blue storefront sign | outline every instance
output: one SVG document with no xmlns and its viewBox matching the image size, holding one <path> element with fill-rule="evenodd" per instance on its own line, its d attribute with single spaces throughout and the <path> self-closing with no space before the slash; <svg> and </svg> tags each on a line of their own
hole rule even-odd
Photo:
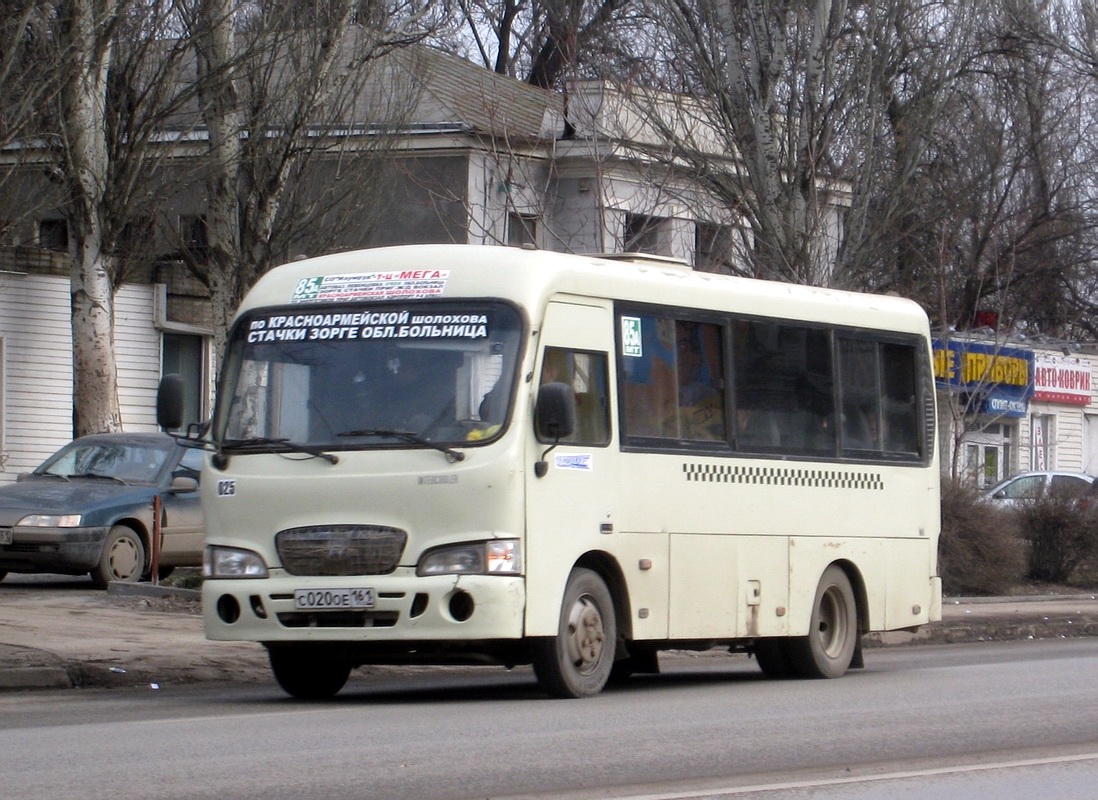
<svg viewBox="0 0 1098 800">
<path fill-rule="evenodd" d="M 989 343 L 954 340 L 944 342 L 935 340 L 933 347 L 935 377 L 938 388 L 971 397 L 979 413 L 1019 418 L 1026 416 L 1029 400 L 1033 397 L 1034 355 L 1032 351 Z"/>
</svg>

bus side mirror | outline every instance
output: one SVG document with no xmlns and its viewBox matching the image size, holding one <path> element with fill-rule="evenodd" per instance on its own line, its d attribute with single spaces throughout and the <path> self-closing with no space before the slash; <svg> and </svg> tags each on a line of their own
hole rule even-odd
<svg viewBox="0 0 1098 800">
<path fill-rule="evenodd" d="M 570 385 L 563 383 L 549 383 L 542 385 L 539 389 L 535 411 L 535 429 L 540 439 L 555 442 L 569 436 L 575 431 L 577 422 L 577 408 L 574 390 Z"/>
<path fill-rule="evenodd" d="M 158 387 L 156 406 L 157 423 L 163 430 L 177 430 L 182 426 L 184 401 L 183 382 L 181 375 L 173 373 L 163 376 Z"/>
<path fill-rule="evenodd" d="M 539 389 L 535 410 L 535 430 L 539 439 L 551 441 L 550 446 L 543 452 L 540 460 L 535 463 L 535 475 L 539 478 L 545 477 L 548 470 L 547 454 L 555 447 L 561 438 L 566 438 L 575 431 L 577 423 L 577 407 L 575 393 L 569 384 L 555 382 L 542 385 Z"/>
</svg>

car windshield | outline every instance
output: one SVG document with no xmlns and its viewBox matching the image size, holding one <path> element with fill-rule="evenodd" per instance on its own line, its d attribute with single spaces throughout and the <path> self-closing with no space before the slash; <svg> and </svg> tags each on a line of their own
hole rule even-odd
<svg viewBox="0 0 1098 800">
<path fill-rule="evenodd" d="M 34 473 L 40 475 L 107 479 L 130 483 L 155 483 L 170 453 L 170 447 L 128 442 L 83 442 L 78 440 L 69 444 L 41 465 Z"/>
<path fill-rule="evenodd" d="M 229 346 L 213 434 L 223 448 L 246 450 L 268 449 L 283 451 L 306 447 L 342 450 L 382 446 L 416 447 L 484 441 L 498 435 L 507 418 L 521 334 L 521 318 L 511 306 L 493 302 L 441 303 L 430 302 L 370 306 L 350 305 L 264 309 L 251 312 L 236 324 Z"/>
</svg>

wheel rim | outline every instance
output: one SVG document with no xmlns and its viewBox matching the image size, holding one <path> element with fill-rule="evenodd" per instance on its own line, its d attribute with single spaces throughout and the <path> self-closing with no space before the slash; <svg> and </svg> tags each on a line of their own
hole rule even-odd
<svg viewBox="0 0 1098 800">
<path fill-rule="evenodd" d="M 838 587 L 830 586 L 821 599 L 817 631 L 819 643 L 825 655 L 829 658 L 835 659 L 841 655 L 849 636 L 849 616 L 845 598 Z"/>
<path fill-rule="evenodd" d="M 112 545 L 109 558 L 110 569 L 113 577 L 121 581 L 132 580 L 139 570 L 139 554 L 134 542 L 127 537 L 122 537 Z"/>
<path fill-rule="evenodd" d="M 571 664 L 578 673 L 586 675 L 594 671 L 599 663 L 605 646 L 605 633 L 602 615 L 592 597 L 588 595 L 583 595 L 576 600 L 571 609 L 568 622 L 567 653 Z"/>
</svg>

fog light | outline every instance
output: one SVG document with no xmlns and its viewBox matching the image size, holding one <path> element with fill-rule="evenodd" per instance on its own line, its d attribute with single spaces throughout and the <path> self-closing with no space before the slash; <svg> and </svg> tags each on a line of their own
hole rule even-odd
<svg viewBox="0 0 1098 800">
<path fill-rule="evenodd" d="M 467 592 L 459 591 L 453 594 L 450 598 L 448 606 L 449 612 L 452 618 L 458 622 L 463 622 L 468 620 L 474 612 L 475 604 L 471 596 Z"/>
<path fill-rule="evenodd" d="M 236 598 L 231 595 L 226 594 L 219 597 L 216 604 L 216 610 L 219 618 L 224 622 L 228 624 L 232 624 L 239 620 L 241 611 L 240 606 Z"/>
</svg>

